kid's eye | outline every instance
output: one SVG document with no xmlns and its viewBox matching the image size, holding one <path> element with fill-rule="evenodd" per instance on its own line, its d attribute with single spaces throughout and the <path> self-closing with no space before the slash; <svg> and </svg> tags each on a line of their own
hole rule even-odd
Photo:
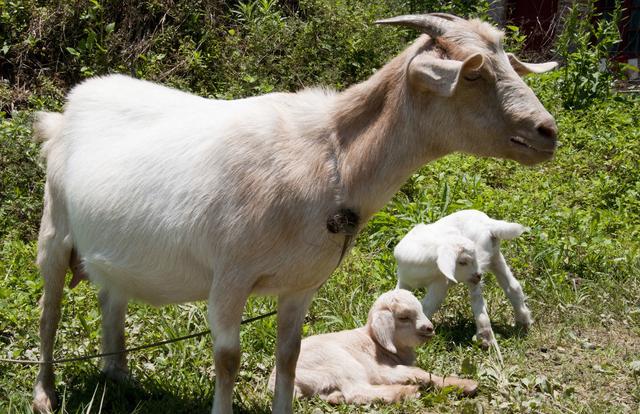
<svg viewBox="0 0 640 414">
<path fill-rule="evenodd" d="M 465 261 L 461 261 L 457 263 L 462 266 L 466 266 L 468 263 Z"/>
</svg>

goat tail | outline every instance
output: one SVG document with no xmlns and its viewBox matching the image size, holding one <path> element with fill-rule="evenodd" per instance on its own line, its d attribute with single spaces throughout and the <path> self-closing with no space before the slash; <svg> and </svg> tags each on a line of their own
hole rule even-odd
<svg viewBox="0 0 640 414">
<path fill-rule="evenodd" d="M 33 125 L 33 141 L 37 143 L 41 143 L 53 140 L 61 134 L 63 125 L 63 116 L 61 113 L 40 111 L 35 114 Z"/>
<path fill-rule="evenodd" d="M 501 240 L 511 240 L 516 238 L 524 232 L 530 229 L 518 223 L 514 223 L 500 220 L 493 220 L 491 231 L 492 235 L 497 238 Z"/>
</svg>

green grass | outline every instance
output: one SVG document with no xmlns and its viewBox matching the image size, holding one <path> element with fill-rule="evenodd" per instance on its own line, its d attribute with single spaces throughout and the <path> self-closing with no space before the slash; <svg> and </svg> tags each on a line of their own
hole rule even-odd
<svg viewBox="0 0 640 414">
<path fill-rule="evenodd" d="M 459 209 L 472 208 L 529 226 L 532 231 L 504 245 L 505 255 L 525 291 L 536 322 L 527 335 L 514 328 L 511 307 L 491 276 L 487 278 L 486 300 L 504 360 L 480 349 L 473 339 L 474 326 L 465 288 L 457 285 L 434 320 L 438 336 L 418 351 L 418 365 L 439 374 L 456 374 L 476 379 L 482 388 L 475 398 L 461 398 L 450 390 L 424 390 L 420 399 L 394 405 L 330 406 L 318 400 L 296 401 L 295 412 L 371 412 L 390 413 L 457 412 L 614 413 L 640 410 L 640 97 L 617 95 L 582 102 L 588 109 L 570 112 L 563 92 L 568 86 L 588 96 L 594 87 L 608 90 L 608 83 L 592 80 L 599 59 L 588 43 L 559 47 L 574 69 L 526 79 L 559 123 L 561 144 L 555 160 L 529 169 L 513 162 L 454 155 L 435 161 L 413 175 L 400 192 L 365 228 L 351 254 L 316 295 L 303 329 L 305 336 L 361 326 L 375 297 L 395 286 L 395 265 L 391 251 L 399 239 L 417 222 L 430 222 Z M 30 117 L 35 110 L 60 110 L 67 87 L 89 76 L 113 72 L 130 73 L 211 97 L 232 98 L 319 84 L 341 88 L 364 79 L 415 36 L 414 31 L 371 27 L 373 19 L 422 10 L 444 11 L 464 15 L 483 15 L 487 1 L 386 0 L 377 2 L 324 0 L 219 2 L 179 2 L 156 0 L 134 5 L 106 1 L 44 2 L 13 0 L 0 12 L 1 52 L 5 62 L 0 83 L 0 358 L 38 358 L 38 302 L 43 286 L 34 263 L 43 184 L 37 146 L 30 141 Z M 97 361 L 67 364 L 57 367 L 57 390 L 63 413 L 209 413 L 215 384 L 210 337 L 203 337 L 131 354 L 130 366 L 134 381 L 119 385 L 100 376 Z M 234 398 L 237 412 L 269 413 L 271 397 L 265 386 L 274 362 L 275 320 L 269 317 L 242 328 L 243 358 Z M 136 346 L 207 329 L 205 303 L 156 308 L 132 302 L 127 319 L 127 344 Z M 65 290 L 62 319 L 56 344 L 56 357 L 99 352 L 99 314 L 94 287 L 84 283 L 73 290 Z M 31 391 L 38 367 L 0 364 L 0 413 L 30 413 Z M 249 317 L 275 308 L 274 299 L 253 298 L 246 308 Z M 591 67 L 567 52 L 571 49 L 592 60 Z M 511 51 L 523 42 L 511 35 L 505 40 Z"/>
<path fill-rule="evenodd" d="M 487 278 L 486 300 L 504 359 L 502 364 L 493 352 L 482 351 L 473 340 L 474 326 L 464 287 L 457 285 L 434 320 L 438 335 L 418 352 L 418 365 L 436 373 L 462 375 L 479 380 L 481 391 L 475 398 L 461 398 L 450 391 L 425 390 L 419 400 L 393 405 L 331 407 L 318 400 L 296 402 L 296 412 L 457 412 L 543 412 L 564 413 L 637 412 L 640 397 L 640 306 L 639 258 L 640 188 L 640 98 L 614 98 L 583 112 L 557 111 L 562 144 L 554 161 L 529 169 L 511 162 L 453 155 L 433 163 L 416 173 L 391 203 L 370 222 L 344 264 L 319 291 L 308 314 L 304 335 L 347 329 L 363 324 L 373 299 L 396 284 L 392 247 L 416 222 L 433 220 L 461 208 L 478 208 L 494 216 L 516 221 L 531 227 L 531 231 L 504 246 L 506 257 L 523 286 L 536 322 L 528 336 L 514 328 L 510 305 L 492 278 Z M 63 413 L 98 412 L 104 392 L 103 413 L 209 412 L 215 380 L 209 336 L 131 354 L 130 365 L 135 382 L 120 385 L 101 378 L 96 361 L 58 366 L 57 387 Z M 34 263 L 36 247 L 32 238 L 34 223 L 15 213 L 22 204 L 37 211 L 41 179 L 28 139 L 28 113 L 17 113 L 10 119 L 3 119 L 0 133 L 4 158 L 22 158 L 32 180 L 32 192 L 26 195 L 15 189 L 24 188 L 23 177 L 12 171 L 14 191 L 5 183 L 2 208 L 4 224 L 0 254 L 0 356 L 14 358 L 38 357 L 38 299 L 43 288 Z M 270 317 L 242 328 L 243 358 L 235 395 L 237 412 L 269 412 L 270 397 L 265 384 L 274 363 L 275 321 Z M 156 308 L 133 303 L 127 319 L 127 343 L 132 346 L 206 329 L 206 306 L 202 303 Z M 99 352 L 99 316 L 94 288 L 85 283 L 65 293 L 62 321 L 56 345 L 56 356 Z M 33 366 L 0 365 L 0 412 L 29 412 L 30 395 L 37 368 Z M 275 307 L 273 299 L 255 298 L 247 306 L 247 317 L 262 313 Z"/>
</svg>

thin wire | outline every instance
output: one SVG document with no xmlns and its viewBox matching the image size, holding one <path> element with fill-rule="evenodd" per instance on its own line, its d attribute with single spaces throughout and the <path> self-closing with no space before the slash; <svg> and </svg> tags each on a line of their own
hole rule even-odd
<svg viewBox="0 0 640 414">
<path fill-rule="evenodd" d="M 121 351 L 112 352 L 80 356 L 57 359 L 48 362 L 42 361 L 11 359 L 0 358 L 0 362 L 22 364 L 56 364 L 77 361 L 82 361 L 101 357 L 121 354 L 156 347 L 163 345 L 197 337 L 203 336 L 211 332 L 209 329 L 204 331 L 180 337 L 143 345 L 131 348 Z M 253 322 L 273 315 L 277 313 L 277 311 L 272 311 L 267 313 L 241 321 L 241 325 Z"/>
</svg>

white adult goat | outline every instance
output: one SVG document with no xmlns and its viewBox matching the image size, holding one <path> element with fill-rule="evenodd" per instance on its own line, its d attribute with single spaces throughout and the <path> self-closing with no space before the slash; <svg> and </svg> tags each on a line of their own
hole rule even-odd
<svg viewBox="0 0 640 414">
<path fill-rule="evenodd" d="M 38 263 L 45 282 L 40 332 L 42 360 L 51 362 L 66 268 L 79 262 L 90 279 L 101 286 L 104 352 L 124 349 L 124 321 L 128 299 L 139 299 L 155 305 L 209 299 L 209 320 L 215 343 L 216 380 L 213 413 L 231 413 L 233 384 L 240 362 L 239 328 L 244 305 L 249 295 L 278 295 L 277 370 L 273 412 L 291 413 L 295 366 L 300 346 L 301 325 L 312 296 L 332 273 L 347 245 L 346 240 L 392 197 L 409 175 L 426 162 L 456 151 L 509 158 L 530 165 L 552 158 L 556 144 L 556 122 L 517 74 L 550 70 L 556 63 L 524 64 L 503 51 L 500 31 L 478 20 L 466 20 L 443 14 L 402 16 L 378 22 L 412 26 L 427 33 L 364 82 L 339 93 L 318 88 L 231 101 L 205 99 L 154 84 L 117 75 L 88 80 L 71 90 L 63 114 L 40 114 L 35 125 L 36 136 L 43 141 L 47 165 L 45 203 L 39 239 Z M 53 366 L 43 362 L 34 389 L 34 409 L 48 412 L 55 402 Z M 126 371 L 125 356 L 106 356 L 104 370 L 112 376 Z"/>
<path fill-rule="evenodd" d="M 464 282 L 468 285 L 477 331 L 477 337 L 482 343 L 483 347 L 489 347 L 495 340 L 482 293 L 481 274 L 487 271 L 492 272 L 513 306 L 517 323 L 527 329 L 533 324 L 531 314 L 525 303 L 525 299 L 520 283 L 515 279 L 500 250 L 500 240 L 511 240 L 522 234 L 527 229 L 521 224 L 492 219 L 484 213 L 476 210 L 464 210 L 449 215 L 431 224 L 420 224 L 413 228 L 398 244 L 394 250 L 394 254 L 397 261 L 398 289 L 429 288 L 422 302 L 425 314 L 430 318 L 441 307 L 451 283 Z"/>
<path fill-rule="evenodd" d="M 477 391 L 477 385 L 475 381 L 453 377 L 440 377 L 415 366 L 415 348 L 433 337 L 434 327 L 422 310 L 420 302 L 407 290 L 400 289 L 382 294 L 374 303 L 369 312 L 366 326 L 354 329 L 312 336 L 302 340 L 301 348 L 295 374 L 295 393 L 300 397 L 317 397 L 334 404 L 343 403 L 367 404 L 378 400 L 393 402 L 417 396 L 420 386 L 454 386 L 460 388 L 465 395 L 472 395 Z M 277 372 L 274 368 L 268 386 L 273 390 Z"/>
</svg>

